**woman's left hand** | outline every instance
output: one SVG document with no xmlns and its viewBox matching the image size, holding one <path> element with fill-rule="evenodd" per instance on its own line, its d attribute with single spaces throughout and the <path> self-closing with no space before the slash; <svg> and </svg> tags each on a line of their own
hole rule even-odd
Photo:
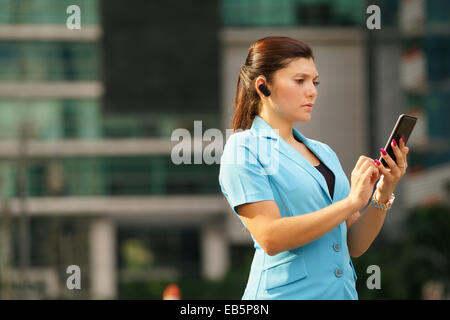
<svg viewBox="0 0 450 320">
<path fill-rule="evenodd" d="M 384 149 L 380 149 L 381 156 L 385 161 L 388 164 L 389 168 L 384 167 L 384 165 L 380 162 L 378 162 L 377 166 L 380 172 L 383 176 L 382 182 L 381 189 L 389 194 L 395 189 L 395 187 L 401 178 L 405 175 L 407 167 L 408 167 L 406 155 L 408 154 L 409 148 L 405 146 L 404 138 L 402 137 L 398 143 L 394 140 L 390 143 L 396 158 L 396 163 L 387 152 L 383 153 Z"/>
</svg>

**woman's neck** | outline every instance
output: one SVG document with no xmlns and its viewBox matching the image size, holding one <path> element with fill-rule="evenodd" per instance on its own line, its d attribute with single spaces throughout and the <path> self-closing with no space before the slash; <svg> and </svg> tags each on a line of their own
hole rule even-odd
<svg viewBox="0 0 450 320">
<path fill-rule="evenodd" d="M 295 143 L 296 139 L 294 138 L 293 131 L 292 122 L 288 121 L 285 120 L 275 116 L 272 116 L 266 113 L 262 112 L 258 115 L 274 129 L 278 129 L 278 133 L 280 137 L 284 140 L 289 143 Z"/>
</svg>

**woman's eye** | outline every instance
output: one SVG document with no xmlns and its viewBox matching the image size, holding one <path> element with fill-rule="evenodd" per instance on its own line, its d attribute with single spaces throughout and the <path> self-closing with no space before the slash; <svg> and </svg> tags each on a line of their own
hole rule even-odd
<svg viewBox="0 0 450 320">
<path fill-rule="evenodd" d="M 317 86 L 321 83 L 319 81 L 315 81 L 313 82 L 314 86 L 318 87 Z M 296 81 L 300 83 L 301 83 L 305 80 L 303 79 L 297 79 Z"/>
</svg>

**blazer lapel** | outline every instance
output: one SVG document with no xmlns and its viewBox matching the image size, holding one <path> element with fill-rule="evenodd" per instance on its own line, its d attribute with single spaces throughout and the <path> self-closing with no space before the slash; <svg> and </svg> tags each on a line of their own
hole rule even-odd
<svg viewBox="0 0 450 320">
<path fill-rule="evenodd" d="M 329 201 L 332 202 L 331 196 L 330 196 L 327 183 L 323 175 L 304 157 L 295 149 L 290 145 L 282 139 L 280 138 L 280 143 L 275 146 L 279 146 L 279 151 L 284 154 L 308 172 L 319 184 L 322 189 L 326 195 Z M 324 153 L 318 143 L 310 140 L 302 135 L 297 129 L 293 128 L 296 135 L 308 148 L 316 157 L 334 173 L 335 169 L 333 163 L 330 159 L 327 154 Z"/>
<path fill-rule="evenodd" d="M 332 201 L 325 178 L 314 166 L 295 149 L 280 137 L 276 131 L 266 122 L 260 116 L 255 116 L 252 126 L 259 136 L 277 140 L 277 143 L 274 144 L 273 150 L 284 154 L 290 159 L 300 166 L 314 178 L 319 184 L 330 202 Z M 336 180 L 336 169 L 335 164 L 329 156 L 318 143 L 307 138 L 299 131 L 295 128 L 293 128 L 293 133 L 301 142 L 305 144 L 311 152 L 315 154 L 317 158 L 332 171 L 335 176 L 335 182 Z M 334 192 L 336 195 L 336 190 Z"/>
</svg>

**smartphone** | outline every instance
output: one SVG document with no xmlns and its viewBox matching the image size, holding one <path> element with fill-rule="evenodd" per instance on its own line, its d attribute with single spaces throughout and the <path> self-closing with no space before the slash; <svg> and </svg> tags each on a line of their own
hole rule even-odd
<svg viewBox="0 0 450 320">
<path fill-rule="evenodd" d="M 392 139 L 396 140 L 397 144 L 399 144 L 401 137 L 404 136 L 405 140 L 405 145 L 408 140 L 418 119 L 416 117 L 405 114 L 401 114 L 398 119 L 385 146 L 384 149 L 391 157 L 397 164 L 396 158 L 391 145 Z M 384 160 L 380 155 L 379 161 L 387 168 L 389 168 L 388 164 Z"/>
</svg>

